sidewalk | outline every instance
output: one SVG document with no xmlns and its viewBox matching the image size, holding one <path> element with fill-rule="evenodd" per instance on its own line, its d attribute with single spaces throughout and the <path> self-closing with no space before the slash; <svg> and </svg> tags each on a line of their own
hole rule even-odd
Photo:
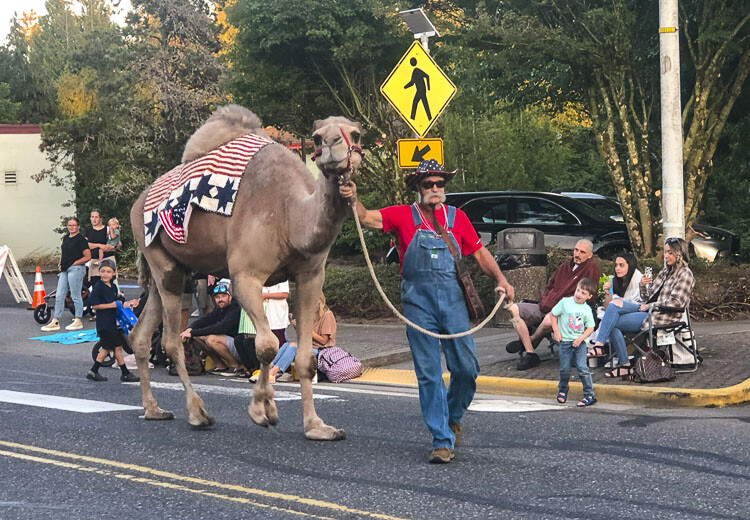
<svg viewBox="0 0 750 520">
<path fill-rule="evenodd" d="M 726 388 L 750 381 L 750 320 L 725 322 L 693 322 L 703 363 L 695 373 L 678 374 L 675 381 L 648 385 L 604 378 L 605 368 L 592 369 L 598 397 L 614 402 L 635 402 L 662 405 L 680 399 L 704 406 L 727 402 L 712 400 L 706 401 L 706 397 L 727 394 Z M 479 392 L 484 387 L 518 395 L 545 395 L 554 396 L 558 374 L 557 352 L 553 355 L 545 342 L 536 350 L 542 359 L 541 365 L 528 371 L 516 371 L 515 366 L 519 355 L 505 352 L 505 345 L 517 336 L 511 329 L 486 327 L 474 335 L 480 367 Z M 362 361 L 367 370 L 361 381 L 416 384 L 404 325 L 396 324 L 380 325 L 338 323 L 337 343 Z M 741 401 L 750 399 L 750 390 L 743 387 L 731 392 L 744 392 L 745 398 L 735 397 Z M 413 372 L 400 375 L 396 370 Z M 379 367 L 395 370 L 372 370 Z M 686 392 L 681 389 L 694 389 L 696 392 Z M 572 381 L 577 381 L 574 370 Z M 603 392 L 602 384 L 609 388 Z M 707 394 L 698 390 L 710 390 Z"/>
</svg>

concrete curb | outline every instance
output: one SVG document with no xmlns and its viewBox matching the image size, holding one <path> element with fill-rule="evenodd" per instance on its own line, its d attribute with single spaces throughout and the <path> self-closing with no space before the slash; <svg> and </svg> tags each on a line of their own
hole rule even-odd
<svg viewBox="0 0 750 520">
<path fill-rule="evenodd" d="M 741 383 L 723 388 L 709 389 L 666 388 L 645 386 L 599 385 L 595 387 L 597 398 L 601 402 L 658 407 L 718 407 L 750 403 L 750 379 Z M 539 380 L 484 376 L 477 377 L 477 393 L 510 395 L 530 397 L 540 397 L 554 399 L 557 392 L 557 381 Z M 367 368 L 360 377 L 351 381 L 369 384 L 394 385 L 417 387 L 417 380 L 414 371 L 406 370 Z M 582 396 L 582 387 L 580 383 L 571 383 L 570 387 L 574 394 Z M 449 373 L 444 373 L 443 378 L 447 385 Z"/>
</svg>

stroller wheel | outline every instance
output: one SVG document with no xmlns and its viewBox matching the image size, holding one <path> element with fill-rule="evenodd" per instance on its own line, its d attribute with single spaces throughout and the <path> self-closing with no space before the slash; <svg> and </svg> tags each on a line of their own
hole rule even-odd
<svg viewBox="0 0 750 520">
<path fill-rule="evenodd" d="M 35 308 L 33 312 L 34 318 L 37 323 L 44 325 L 48 323 L 51 317 L 52 309 L 46 303 L 42 303 Z"/>
<path fill-rule="evenodd" d="M 108 351 L 107 356 L 104 360 L 99 363 L 105 367 L 111 367 L 115 363 L 115 359 L 112 351 Z M 95 362 L 100 352 L 101 346 L 99 341 L 92 347 L 92 357 Z"/>
</svg>

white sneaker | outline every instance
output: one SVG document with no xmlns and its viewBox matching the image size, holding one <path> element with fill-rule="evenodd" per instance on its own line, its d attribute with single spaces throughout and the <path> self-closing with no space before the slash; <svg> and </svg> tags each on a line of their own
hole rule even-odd
<svg viewBox="0 0 750 520">
<path fill-rule="evenodd" d="M 42 327 L 41 326 L 41 331 L 47 332 L 50 331 L 55 331 L 60 330 L 60 325 L 58 320 L 57 319 L 53 319 L 53 321 L 46 325 Z"/>
<path fill-rule="evenodd" d="M 71 324 L 65 327 L 65 330 L 79 330 L 83 329 L 83 324 L 80 318 L 75 318 Z"/>
<path fill-rule="evenodd" d="M 196 309 L 196 310 L 192 312 L 190 316 L 193 317 L 198 317 L 200 314 L 198 309 Z"/>
</svg>

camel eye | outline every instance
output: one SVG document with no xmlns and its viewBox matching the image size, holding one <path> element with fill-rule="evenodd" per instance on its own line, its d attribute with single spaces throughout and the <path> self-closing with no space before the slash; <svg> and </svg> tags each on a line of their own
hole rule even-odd
<svg viewBox="0 0 750 520">
<path fill-rule="evenodd" d="M 351 137 L 353 142 L 358 143 L 360 139 L 361 136 L 359 132 L 355 131 L 354 131 L 351 133 Z"/>
<path fill-rule="evenodd" d="M 313 138 L 314 143 L 316 147 L 320 147 L 322 144 L 322 139 L 320 135 L 314 135 Z"/>
</svg>

